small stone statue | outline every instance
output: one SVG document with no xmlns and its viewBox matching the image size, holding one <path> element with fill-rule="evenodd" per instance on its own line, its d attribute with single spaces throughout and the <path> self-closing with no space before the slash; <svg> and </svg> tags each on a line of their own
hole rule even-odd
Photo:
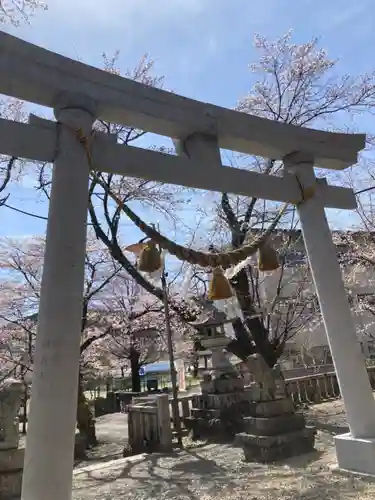
<svg viewBox="0 0 375 500">
<path fill-rule="evenodd" d="M 261 391 L 261 400 L 275 400 L 276 396 L 276 385 L 273 371 L 267 364 L 262 356 L 256 353 L 249 356 L 246 361 L 249 371 L 253 374 L 256 383 L 259 387 Z"/>
<path fill-rule="evenodd" d="M 9 378 L 1 382 L 0 389 L 0 449 L 17 449 L 19 442 L 18 413 L 21 403 L 21 398 L 23 391 L 23 383 L 15 379 Z"/>
</svg>

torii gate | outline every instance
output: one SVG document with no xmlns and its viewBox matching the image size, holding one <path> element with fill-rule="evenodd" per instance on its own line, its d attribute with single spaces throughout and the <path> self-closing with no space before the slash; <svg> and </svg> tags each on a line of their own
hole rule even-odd
<svg viewBox="0 0 375 500">
<path fill-rule="evenodd" d="M 196 188 L 286 202 L 302 202 L 297 206 L 307 252 L 351 432 L 336 438 L 337 459 L 340 469 L 375 475 L 375 405 L 364 361 L 356 335 L 331 234 L 325 214 L 325 207 L 355 209 L 356 201 L 352 189 L 332 186 L 315 178 L 313 166 L 339 170 L 355 164 L 358 152 L 365 146 L 365 136 L 323 132 L 275 122 L 189 99 L 117 76 L 56 54 L 1 32 L 0 37 L 0 93 L 52 108 L 59 124 L 31 117 L 28 125 L 0 119 L 0 153 L 54 164 L 40 305 L 32 392 L 23 481 L 22 500 L 67 500 L 71 498 L 74 439 L 75 432 L 86 233 L 89 167 L 87 156 L 72 130 L 81 128 L 87 136 L 91 133 L 93 121 L 98 118 L 167 136 L 179 141 L 185 154 L 174 156 L 115 143 L 116 137 L 97 135 L 92 141 L 92 164 L 102 171 Z M 284 177 L 277 177 L 222 166 L 219 147 L 284 161 Z M 302 191 L 314 189 L 315 195 L 303 201 Z"/>
</svg>

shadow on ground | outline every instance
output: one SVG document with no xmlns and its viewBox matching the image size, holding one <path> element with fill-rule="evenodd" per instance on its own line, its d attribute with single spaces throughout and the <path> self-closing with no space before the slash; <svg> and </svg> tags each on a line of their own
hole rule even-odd
<svg viewBox="0 0 375 500">
<path fill-rule="evenodd" d="M 87 473 L 87 483 L 82 485 L 84 489 L 88 487 L 91 479 L 95 484 L 95 488 L 100 488 L 100 484 L 106 484 L 111 483 L 111 493 L 116 495 L 116 490 L 122 490 L 121 483 L 133 483 L 133 493 L 136 489 L 137 498 L 164 498 L 177 499 L 182 498 L 186 499 L 197 500 L 202 497 L 202 484 L 205 490 L 204 484 L 208 480 L 210 484 L 208 490 L 220 491 L 224 488 L 236 486 L 228 474 L 228 470 L 217 464 L 214 460 L 205 458 L 200 456 L 192 450 L 173 452 L 167 455 L 153 454 L 127 464 L 121 469 L 111 474 L 106 474 L 101 477 L 96 474 Z"/>
<path fill-rule="evenodd" d="M 326 478 L 327 472 L 318 465 L 324 451 L 318 450 L 301 457 L 297 457 L 267 466 L 255 463 L 244 463 L 239 452 L 223 465 L 224 457 L 233 452 L 230 446 L 212 445 L 205 449 L 201 448 L 178 451 L 167 455 L 155 454 L 135 460 L 116 470 L 101 475 L 96 472 L 88 473 L 83 484 L 75 489 L 74 499 L 79 499 L 79 489 L 94 489 L 97 495 L 101 490 L 110 491 L 113 497 L 129 498 L 133 497 L 145 499 L 158 498 L 180 500 L 217 499 L 256 500 L 275 498 L 286 498 L 319 499 L 351 498 L 332 494 L 337 486 L 332 485 L 332 475 Z M 349 481 L 345 487 L 349 492 L 353 489 Z M 322 489 L 328 492 L 330 496 L 322 496 Z M 125 496 L 126 491 L 130 497 Z"/>
<path fill-rule="evenodd" d="M 229 445 L 190 444 L 185 450 L 177 450 L 169 454 L 151 454 L 117 466 L 85 473 L 75 480 L 73 500 L 107 500 L 115 498 L 147 500 L 161 498 L 165 500 L 268 500 L 272 499 L 285 500 L 347 500 L 375 498 L 375 484 L 363 479 L 332 474 L 329 467 L 334 459 L 333 442 L 334 435 L 349 431 L 342 419 L 329 420 L 326 414 L 319 418 L 308 418 L 309 423 L 317 428 L 316 450 L 312 453 L 268 465 L 253 463 L 245 463 L 242 459 L 242 450 Z M 107 454 L 107 458 L 101 457 L 100 461 L 109 460 L 111 455 Z"/>
</svg>

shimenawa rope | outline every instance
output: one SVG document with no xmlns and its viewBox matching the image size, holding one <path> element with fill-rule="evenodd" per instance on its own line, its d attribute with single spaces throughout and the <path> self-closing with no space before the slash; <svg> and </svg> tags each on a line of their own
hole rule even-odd
<svg viewBox="0 0 375 500">
<path fill-rule="evenodd" d="M 89 139 L 83 132 L 81 128 L 75 131 L 79 141 L 85 149 L 91 172 L 92 177 L 105 191 L 115 202 L 134 224 L 149 238 L 180 260 L 199 265 L 202 267 L 210 267 L 214 268 L 220 266 L 225 269 L 232 267 L 255 253 L 265 243 L 276 227 L 286 210 L 289 204 L 285 203 L 264 233 L 254 241 L 240 248 L 220 253 L 208 253 L 188 248 L 174 242 L 161 234 L 152 227 L 147 224 L 121 200 L 113 193 L 94 171 L 90 148 Z M 312 193 L 309 193 L 310 197 L 305 195 L 301 185 L 302 202 L 311 197 Z"/>
</svg>

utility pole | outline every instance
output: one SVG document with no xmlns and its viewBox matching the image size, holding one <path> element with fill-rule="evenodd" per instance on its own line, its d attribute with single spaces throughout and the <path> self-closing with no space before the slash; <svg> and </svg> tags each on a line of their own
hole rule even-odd
<svg viewBox="0 0 375 500">
<path fill-rule="evenodd" d="M 171 324 L 170 321 L 170 315 L 168 299 L 167 283 L 166 279 L 168 275 L 166 271 L 164 262 L 162 262 L 161 282 L 163 291 L 163 298 L 165 321 L 167 337 L 167 342 L 171 377 L 172 389 L 172 405 L 173 421 L 177 436 L 178 446 L 183 447 L 182 438 L 182 430 L 179 409 L 177 381 L 177 373 L 175 367 L 173 345 Z M 160 253 L 162 249 L 159 247 Z"/>
</svg>

